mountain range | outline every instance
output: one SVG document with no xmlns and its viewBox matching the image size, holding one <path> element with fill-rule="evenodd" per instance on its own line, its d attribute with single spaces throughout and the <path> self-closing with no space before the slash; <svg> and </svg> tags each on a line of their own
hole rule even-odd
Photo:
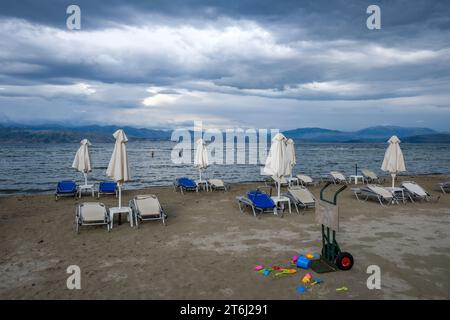
<svg viewBox="0 0 450 320">
<path fill-rule="evenodd" d="M 112 135 L 120 127 L 125 131 L 128 137 L 134 140 L 170 140 L 171 134 L 171 130 L 164 130 L 143 128 L 139 128 L 128 126 L 121 127 L 117 126 L 104 126 L 96 125 L 72 127 L 57 125 L 41 125 L 31 126 L 9 125 L 0 125 L 0 143 L 70 143 L 77 142 L 84 138 L 97 142 L 114 142 Z M 450 133 L 444 132 L 440 132 L 427 128 L 410 127 L 388 126 L 375 126 L 356 131 L 343 131 L 318 128 L 300 128 L 283 132 L 287 137 L 302 142 L 339 142 L 343 143 L 350 142 L 384 142 L 393 135 L 397 135 L 403 142 L 418 143 L 450 143 Z"/>
</svg>

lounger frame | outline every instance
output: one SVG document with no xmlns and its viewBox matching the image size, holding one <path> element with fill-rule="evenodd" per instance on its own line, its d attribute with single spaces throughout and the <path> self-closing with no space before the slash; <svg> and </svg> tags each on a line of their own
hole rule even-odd
<svg viewBox="0 0 450 320">
<path fill-rule="evenodd" d="M 57 201 L 59 197 L 72 197 L 76 198 L 78 194 L 78 188 L 76 187 L 75 190 L 76 191 L 68 192 L 59 192 L 58 188 L 58 184 L 55 191 L 55 200 Z M 76 184 L 75 182 L 75 187 L 76 185 L 77 186 Z"/>
<path fill-rule="evenodd" d="M 114 192 L 102 192 L 101 189 L 101 184 L 100 182 L 99 187 L 97 194 L 97 199 L 99 199 L 101 195 L 114 195 L 117 199 L 118 197 L 118 189 L 117 184 Z"/>
<path fill-rule="evenodd" d="M 385 181 L 385 179 L 377 175 L 372 171 L 367 169 L 363 169 L 361 172 L 364 178 L 364 180 L 366 183 L 375 184 L 373 183 L 379 184 L 383 184 Z M 376 177 L 377 178 L 371 176 L 367 174 L 367 171 L 374 174 Z"/>
<path fill-rule="evenodd" d="M 428 201 L 432 200 L 432 195 L 422 187 L 415 182 L 413 181 L 406 181 L 402 182 L 401 186 L 404 190 L 405 194 L 410 200 L 412 202 L 414 202 L 418 200 L 421 201 L 425 201 L 430 202 Z M 422 196 L 413 192 L 403 185 L 407 183 L 413 184 L 418 186 L 424 191 L 426 195 Z"/>
<path fill-rule="evenodd" d="M 450 190 L 450 181 L 448 182 L 438 183 L 438 185 L 441 190 L 443 194 L 444 194 L 448 193 L 446 191 L 446 189 Z"/>
<path fill-rule="evenodd" d="M 106 207 L 103 203 L 99 203 L 100 206 L 104 208 L 105 214 L 105 218 L 103 222 L 98 221 L 92 222 L 84 221 L 81 213 L 82 209 L 82 208 L 85 204 L 86 203 L 81 203 L 76 207 L 75 214 L 75 225 L 76 233 L 78 234 L 81 226 L 90 226 L 101 225 L 105 225 L 107 226 L 107 230 L 109 233 L 110 229 L 110 219 L 108 211 Z"/>
<path fill-rule="evenodd" d="M 178 183 L 178 179 L 176 179 L 173 181 L 174 191 L 175 193 L 177 190 L 177 188 L 180 188 L 181 193 L 184 195 L 184 191 L 196 191 L 198 194 L 199 190 L 197 183 L 196 186 L 191 188 L 183 186 Z"/>
<path fill-rule="evenodd" d="M 305 214 L 305 210 L 311 208 L 315 208 L 315 198 L 313 194 L 304 186 L 297 186 L 289 188 L 287 193 L 283 193 L 283 196 L 285 196 L 289 198 L 291 202 L 292 203 L 293 203 L 296 209 L 297 213 L 301 213 L 299 211 L 299 207 L 304 210 L 302 211 L 303 215 Z M 314 200 L 314 202 L 308 203 L 302 202 L 301 199 L 297 199 L 295 196 L 290 193 L 290 189 L 294 189 L 296 188 L 303 189 L 308 191 L 311 195 Z"/>
<path fill-rule="evenodd" d="M 161 220 L 162 223 L 165 227 L 166 223 L 165 220 L 167 219 L 167 215 L 164 210 L 158 199 L 155 195 L 144 195 L 146 196 L 155 198 L 158 201 L 160 209 L 159 215 L 143 215 L 139 209 L 139 208 L 136 202 L 136 197 L 131 200 L 130 199 L 129 206 L 132 210 L 135 221 L 136 227 L 139 228 L 139 221 L 152 221 Z"/>
<path fill-rule="evenodd" d="M 236 198 L 241 214 L 245 214 L 244 209 L 247 207 L 251 207 L 253 214 L 255 218 L 260 218 L 260 214 L 258 217 L 257 212 L 257 211 L 261 214 L 265 212 L 272 212 L 276 215 L 280 215 L 282 217 L 283 213 L 279 214 L 276 204 L 273 209 L 264 209 L 256 207 L 250 199 L 246 196 L 238 196 Z M 261 191 L 262 188 L 270 188 L 270 193 L 266 193 L 270 198 L 272 188 L 270 187 L 272 186 L 261 186 L 256 189 L 256 190 Z"/>
<path fill-rule="evenodd" d="M 335 184 L 347 184 L 349 183 L 346 176 L 340 172 L 336 171 L 331 171 L 330 173 L 331 181 Z M 338 173 L 342 175 L 344 179 L 340 179 L 334 176 L 333 173 Z"/>
<path fill-rule="evenodd" d="M 366 201 L 370 198 L 376 199 L 379 201 L 380 205 L 385 206 L 384 202 L 388 205 L 390 205 L 394 203 L 399 203 L 397 198 L 392 194 L 392 197 L 390 198 L 383 197 L 383 196 L 377 193 L 366 187 L 361 187 L 363 188 L 353 188 L 351 189 L 358 200 L 362 201 Z M 363 199 L 359 198 L 361 197 L 366 197 Z"/>
<path fill-rule="evenodd" d="M 215 186 L 214 184 L 210 183 L 210 180 L 207 180 L 207 182 L 211 191 L 214 190 L 222 190 L 228 192 L 230 188 L 230 185 L 226 183 L 223 180 L 222 183 L 223 181 L 223 186 Z"/>
</svg>

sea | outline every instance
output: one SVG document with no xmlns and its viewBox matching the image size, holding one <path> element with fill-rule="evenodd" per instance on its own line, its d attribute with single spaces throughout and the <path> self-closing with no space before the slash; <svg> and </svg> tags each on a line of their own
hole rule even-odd
<svg viewBox="0 0 450 320">
<path fill-rule="evenodd" d="M 44 144 L 31 144 L 3 145 L 0 149 L 0 196 L 11 195 L 49 193 L 55 190 L 57 181 L 71 179 L 84 184 L 84 178 L 82 174 L 71 168 L 72 162 L 79 145 L 78 143 L 66 143 Z M 302 173 L 315 177 L 325 177 L 331 171 L 340 171 L 347 175 L 359 173 L 362 168 L 368 168 L 380 175 L 387 175 L 380 169 L 387 143 L 295 143 L 297 163 L 293 171 L 295 173 Z M 125 183 L 124 189 L 135 189 L 153 186 L 171 186 L 177 177 L 185 176 L 198 179 L 199 173 L 192 163 L 177 163 L 170 158 L 176 143 L 171 141 L 141 141 L 128 142 L 127 148 L 132 180 Z M 403 143 L 401 147 L 403 151 L 407 170 L 404 175 L 450 174 L 450 144 L 425 144 Z M 261 181 L 265 178 L 261 173 L 262 163 L 244 163 L 242 164 L 212 164 L 201 174 L 206 178 L 220 178 L 229 183 Z M 88 184 L 109 181 L 106 171 L 115 143 L 98 143 L 91 146 L 90 151 L 92 170 L 88 176 Z"/>
</svg>

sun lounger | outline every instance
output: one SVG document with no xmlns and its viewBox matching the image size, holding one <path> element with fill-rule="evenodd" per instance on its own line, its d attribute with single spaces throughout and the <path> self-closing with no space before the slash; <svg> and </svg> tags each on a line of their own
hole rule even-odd
<svg viewBox="0 0 450 320">
<path fill-rule="evenodd" d="M 59 197 L 67 196 L 71 196 L 76 197 L 77 193 L 77 186 L 75 182 L 70 180 L 66 180 L 58 182 L 55 193 L 55 198 L 57 201 Z"/>
<path fill-rule="evenodd" d="M 195 181 L 186 177 L 181 177 L 183 178 L 179 178 L 174 181 L 174 190 L 176 191 L 178 187 L 183 195 L 184 193 L 184 191 L 194 191 L 198 192 L 198 186 Z"/>
<path fill-rule="evenodd" d="M 167 217 L 158 199 L 155 195 L 137 195 L 130 201 L 129 205 L 132 210 L 135 220 L 137 228 L 140 221 L 144 221 L 161 220 L 164 226 L 165 224 L 165 220 Z"/>
<path fill-rule="evenodd" d="M 442 183 L 440 183 L 438 184 L 443 193 L 446 194 L 446 190 L 450 190 L 450 181 Z"/>
<path fill-rule="evenodd" d="M 413 203 L 414 201 L 415 200 L 421 200 L 430 201 L 432 198 L 431 194 L 429 193 L 423 188 L 415 182 L 413 181 L 406 181 L 402 182 L 401 187 L 405 189 L 406 193 L 406 194 L 410 199 Z"/>
<path fill-rule="evenodd" d="M 288 188 L 288 193 L 284 194 L 285 196 L 289 197 L 292 203 L 294 203 L 294 204 L 296 208 L 298 214 L 299 212 L 298 207 L 300 206 L 302 209 L 313 208 L 315 207 L 315 198 L 313 194 L 305 187 L 301 186 L 296 186 L 298 187 L 294 187 Z"/>
<path fill-rule="evenodd" d="M 244 214 L 244 207 L 251 207 L 253 212 L 253 216 L 257 217 L 257 212 L 262 213 L 267 211 L 271 211 L 275 214 L 278 214 L 275 204 L 268 194 L 265 193 L 260 190 L 256 190 L 252 191 L 249 191 L 246 196 L 241 196 L 236 198 L 239 206 L 240 212 Z"/>
<path fill-rule="evenodd" d="M 113 181 L 108 181 L 106 182 L 100 182 L 98 191 L 97 198 L 99 199 L 101 195 L 115 195 L 116 199 L 118 195 L 118 192 L 117 183 Z"/>
<path fill-rule="evenodd" d="M 398 203 L 397 199 L 394 196 L 392 192 L 381 186 L 377 185 L 370 184 L 366 186 L 359 188 L 351 188 L 358 200 L 362 200 L 360 198 L 365 197 L 363 200 L 365 201 L 370 198 L 378 200 L 381 205 L 384 205 L 384 203 L 389 204 L 396 202 Z"/>
<path fill-rule="evenodd" d="M 274 176 L 270 176 L 272 177 L 265 179 L 265 184 L 266 186 L 273 185 L 278 186 L 278 183 L 281 183 L 281 186 L 289 186 L 289 182 L 286 177 L 281 177 L 279 178 Z"/>
<path fill-rule="evenodd" d="M 87 202 L 81 204 L 77 206 L 76 211 L 75 218 L 76 228 L 76 232 L 79 233 L 80 226 L 105 225 L 107 226 L 107 230 L 110 231 L 109 215 L 106 208 L 104 204 L 100 203 L 92 202 Z"/>
<path fill-rule="evenodd" d="M 331 171 L 330 173 L 331 179 L 334 184 L 348 184 L 348 182 L 346 178 L 341 172 L 335 171 Z"/>
<path fill-rule="evenodd" d="M 367 169 L 364 169 L 361 171 L 364 178 L 367 183 L 376 183 L 380 184 L 384 183 L 384 179 L 379 177 L 372 171 Z"/>
<path fill-rule="evenodd" d="M 298 178 L 299 182 L 302 186 L 313 185 L 315 185 L 312 178 L 309 176 L 301 174 L 298 174 L 296 177 Z"/>
<path fill-rule="evenodd" d="M 221 190 L 228 191 L 229 187 L 229 186 L 225 184 L 223 180 L 217 179 L 209 179 L 207 181 L 212 191 L 213 190 Z"/>
</svg>

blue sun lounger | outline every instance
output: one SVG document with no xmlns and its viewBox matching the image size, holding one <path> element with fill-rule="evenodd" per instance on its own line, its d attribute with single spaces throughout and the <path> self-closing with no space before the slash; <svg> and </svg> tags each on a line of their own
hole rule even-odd
<svg viewBox="0 0 450 320">
<path fill-rule="evenodd" d="M 174 181 L 174 189 L 176 192 L 177 188 L 180 188 L 181 193 L 184 194 L 183 190 L 190 191 L 194 191 L 198 192 L 198 186 L 195 181 L 192 180 L 186 177 L 181 177 L 183 178 L 179 178 Z"/>
<path fill-rule="evenodd" d="M 105 182 L 100 182 L 99 187 L 97 198 L 100 198 L 100 195 L 104 194 L 108 194 L 110 195 L 112 194 L 116 196 L 117 198 L 117 183 L 113 181 L 109 181 Z"/>
<path fill-rule="evenodd" d="M 75 182 L 71 180 L 66 180 L 58 182 L 56 189 L 55 195 L 55 199 L 58 200 L 58 197 L 69 196 L 73 196 L 74 198 L 77 194 L 77 186 Z"/>
<path fill-rule="evenodd" d="M 269 195 L 259 190 L 254 190 L 248 192 L 246 196 L 241 196 L 236 198 L 238 202 L 239 208 L 241 213 L 244 213 L 243 207 L 251 207 L 254 215 L 256 218 L 257 216 L 256 210 L 262 213 L 266 211 L 271 211 L 275 214 L 278 215 L 277 209 L 275 204 Z"/>
</svg>

